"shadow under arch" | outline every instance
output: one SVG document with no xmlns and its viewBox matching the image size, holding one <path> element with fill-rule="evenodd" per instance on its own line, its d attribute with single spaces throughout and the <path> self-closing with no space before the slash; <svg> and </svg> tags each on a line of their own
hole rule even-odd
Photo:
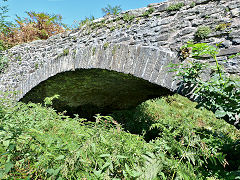
<svg viewBox="0 0 240 180">
<path fill-rule="evenodd" d="M 149 81 L 136 77 L 132 75 L 103 69 L 76 69 L 78 70 L 59 73 L 57 75 L 53 76 L 42 82 L 30 90 L 20 101 L 25 102 L 43 103 L 43 102 L 46 97 L 50 97 L 56 94 L 60 95 L 59 99 L 55 99 L 53 102 L 53 108 L 60 112 L 67 110 L 67 115 L 79 114 L 80 117 L 91 119 L 95 114 L 99 113 L 106 115 L 113 112 L 113 111 L 120 110 L 130 109 L 135 107 L 142 102 L 153 98 L 173 94 L 170 90 L 161 86 L 149 82 Z"/>
</svg>

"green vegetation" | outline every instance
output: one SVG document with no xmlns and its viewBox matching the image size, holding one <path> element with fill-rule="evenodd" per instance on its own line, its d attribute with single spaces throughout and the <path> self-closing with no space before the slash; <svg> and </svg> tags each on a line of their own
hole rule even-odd
<svg viewBox="0 0 240 180">
<path fill-rule="evenodd" d="M 21 55 L 17 55 L 15 58 L 16 61 L 21 61 L 22 59 Z"/>
<path fill-rule="evenodd" d="M 81 114 L 71 118 L 65 115 L 65 112 L 57 112 L 51 107 L 54 99 L 60 95 L 46 98 L 43 105 L 31 103 L 25 104 L 20 102 L 14 103 L 5 98 L 0 97 L 0 179 L 126 179 L 162 179 L 166 180 L 181 179 L 199 180 L 212 179 L 239 179 L 240 155 L 240 134 L 239 130 L 240 104 L 240 81 L 227 75 L 219 64 L 217 58 L 218 48 L 204 43 L 198 44 L 189 43 L 181 48 L 183 59 L 190 57 L 197 59 L 185 64 L 172 65 L 174 71 L 178 71 L 177 75 L 181 80 L 185 90 L 193 91 L 197 98 L 198 104 L 178 95 L 149 100 L 130 110 L 117 111 L 108 116 L 95 115 L 95 122 L 90 122 L 85 119 L 80 118 Z M 16 18 L 17 27 L 6 21 L 7 6 L 0 6 L 0 52 L 14 45 L 38 39 L 45 39 L 57 33 L 63 32 L 67 29 L 61 22 L 61 16 L 44 13 L 27 12 L 28 18 Z M 80 28 L 86 24 L 88 33 L 96 28 L 106 26 L 105 20 L 99 23 L 93 23 L 94 17 L 83 20 L 79 24 Z M 200 40 L 207 38 L 211 31 L 209 26 L 200 26 L 195 34 L 195 39 Z M 101 11 L 106 15 L 118 15 L 121 11 L 120 5 L 113 7 L 109 5 Z M 196 60 L 207 55 L 215 59 L 215 65 L 203 64 Z M 8 64 L 8 59 L 0 54 L 0 73 L 4 72 Z M 178 3 L 168 6 L 167 11 L 178 11 L 186 4 Z M 231 24 L 220 24 L 216 27 L 216 31 L 222 31 L 231 26 Z M 124 13 L 123 20 L 131 23 L 135 17 Z M 210 66 L 210 78 L 206 80 L 202 78 L 202 73 L 208 71 Z M 147 17 L 155 11 L 151 6 L 142 16 Z M 65 48 L 59 57 L 66 56 L 71 52 Z M 103 46 L 104 51 L 111 45 L 107 41 Z M 112 55 L 116 53 L 118 47 L 116 44 L 112 50 Z M 96 47 L 92 47 L 92 55 L 96 54 Z M 114 31 L 117 26 L 111 26 L 109 30 Z M 233 58 L 240 55 L 238 53 L 228 58 Z M 35 69 L 39 69 L 39 64 L 35 63 Z M 17 55 L 16 60 L 20 61 L 21 57 Z M 194 1 L 190 6 L 195 6 Z M 77 51 L 73 51 L 74 57 Z"/>
<path fill-rule="evenodd" d="M 60 57 L 67 56 L 68 55 L 70 50 L 68 49 L 70 48 L 67 48 L 63 50 L 63 52 L 58 55 L 58 59 Z"/>
<path fill-rule="evenodd" d="M 95 18 L 93 17 L 95 16 L 91 16 L 90 18 L 87 17 L 83 20 L 78 23 L 79 24 L 78 27 L 80 28 L 85 25 L 90 25 Z"/>
<path fill-rule="evenodd" d="M 37 62 L 35 65 L 35 66 L 36 71 L 39 67 L 39 64 Z"/>
<path fill-rule="evenodd" d="M 58 115 L 53 109 L 44 107 L 31 103 L 27 105 L 19 103 L 12 108 L 6 109 L 1 107 L 1 116 L 0 160 L 1 164 L 0 169 L 0 179 L 11 177 L 20 178 L 31 178 L 35 179 L 58 178 L 76 179 L 81 177 L 97 179 L 102 177 L 130 177 L 134 175 L 127 171 L 125 167 L 132 167 L 136 160 L 134 157 L 140 157 L 142 153 L 150 148 L 146 145 L 141 137 L 124 132 L 118 124 L 109 117 L 96 116 L 96 123 L 84 123 L 83 119 L 76 118 L 72 119 L 66 117 L 62 114 Z M 122 174 L 125 169 L 125 175 Z M 140 160 L 137 164 L 142 162 Z"/>
<path fill-rule="evenodd" d="M 135 16 L 133 15 L 131 15 L 127 13 L 123 15 L 123 20 L 127 22 L 130 22 L 134 20 Z"/>
<path fill-rule="evenodd" d="M 69 53 L 69 48 L 65 49 L 63 51 L 63 56 L 67 56 Z"/>
<path fill-rule="evenodd" d="M 114 31 L 116 28 L 117 27 L 114 26 L 110 27 L 110 31 Z"/>
<path fill-rule="evenodd" d="M 0 55 L 0 73 L 3 73 L 5 69 L 6 69 L 8 65 L 8 61 L 9 61 L 7 57 Z"/>
<path fill-rule="evenodd" d="M 119 5 L 117 6 L 113 6 L 112 8 L 112 6 L 108 4 L 107 7 L 103 8 L 102 9 L 102 13 L 103 11 L 104 15 L 118 15 L 122 10 L 120 6 Z"/>
<path fill-rule="evenodd" d="M 77 50 L 75 48 L 72 53 L 74 60 L 76 57 Z"/>
<path fill-rule="evenodd" d="M 231 27 L 231 23 L 222 23 L 218 25 L 215 27 L 216 32 L 217 31 L 223 31 L 229 27 Z"/>
<path fill-rule="evenodd" d="M 230 56 L 227 58 L 231 58 L 229 59 L 234 58 L 240 56 L 240 52 L 238 53 Z"/>
<path fill-rule="evenodd" d="M 142 16 L 147 17 L 154 12 L 155 9 L 152 7 L 151 7 L 143 13 Z"/>
<path fill-rule="evenodd" d="M 162 164 L 160 169 L 168 179 L 171 179 L 176 171 L 178 175 L 176 178 L 185 179 L 204 179 L 211 174 L 214 176 L 220 175 L 217 171 L 223 170 L 222 175 L 227 174 L 221 166 L 220 164 L 224 165 L 224 161 L 228 161 L 230 166 L 236 167 L 239 165 L 240 161 L 234 162 L 234 157 L 230 155 L 233 153 L 238 156 L 240 155 L 240 151 L 230 150 L 236 140 L 230 142 L 228 137 L 221 136 L 225 134 L 232 132 L 231 138 L 239 140 L 239 131 L 234 128 L 223 120 L 216 119 L 213 113 L 211 113 L 205 109 L 196 109 L 197 104 L 179 95 L 172 96 L 153 100 L 149 100 L 141 104 L 135 109 L 131 111 L 127 111 L 117 112 L 113 114 L 114 119 L 121 122 L 124 128 L 135 134 L 142 134 L 147 141 L 154 139 L 155 140 L 149 142 L 154 146 L 157 157 L 153 156 L 149 156 L 151 157 L 159 159 Z M 157 169 L 156 164 L 151 164 L 149 169 Z M 218 167 L 213 167 L 214 163 Z M 228 150 L 232 153 L 227 153 Z M 226 152 L 228 155 L 224 155 Z M 211 157 L 215 157 L 212 160 Z M 226 157 L 232 157 L 229 159 Z M 237 145 L 236 148 L 240 145 Z"/>
<path fill-rule="evenodd" d="M 1 4 L 0 7 L 0 34 L 7 34 L 9 31 L 8 27 L 13 25 L 12 24 L 12 23 L 6 20 L 8 16 L 6 15 L 8 11 L 8 6 L 4 5 Z M 5 43 L 2 39 L 1 37 L 0 44 L 0 51 L 5 50 L 9 48 L 7 43 Z M 8 0 L 2 0 L 3 3 L 7 1 Z"/>
<path fill-rule="evenodd" d="M 190 5 L 191 9 L 192 8 L 196 6 L 196 2 L 192 2 Z"/>
<path fill-rule="evenodd" d="M 92 55 L 94 56 L 96 51 L 96 47 L 93 47 L 92 50 Z"/>
<path fill-rule="evenodd" d="M 80 178 L 95 179 L 166 179 L 205 179 L 209 177 L 223 179 L 237 178 L 237 168 L 239 164 L 239 148 L 237 143 L 240 137 L 239 131 L 224 121 L 216 119 L 213 114 L 206 110 L 196 109 L 196 104 L 181 96 L 176 95 L 158 99 L 146 101 L 131 111 L 115 112 L 112 117 L 96 115 L 96 122 L 88 122 L 78 117 L 70 118 L 61 113 L 57 113 L 51 107 L 47 108 L 39 104 L 26 104 L 20 103 L 7 105 L 8 101 L 1 99 L 6 105 L 0 107 L 0 119 L 1 123 L 0 136 L 0 179 L 6 179 L 10 178 L 23 179 L 76 179 Z M 51 105 L 51 101 L 57 96 L 46 99 L 45 105 Z M 130 131 L 139 135 L 133 135 L 123 129 Z M 144 140 L 142 134 L 146 140 L 154 139 L 150 143 Z M 122 121 L 124 128 L 116 120 Z"/>
<path fill-rule="evenodd" d="M 107 43 L 104 43 L 103 47 L 105 51 L 109 46 L 109 42 L 105 42 Z"/>
<path fill-rule="evenodd" d="M 117 46 L 115 44 L 113 47 L 112 54 L 115 55 L 117 48 Z"/>
<path fill-rule="evenodd" d="M 7 27 L 8 31 L 6 33 L 5 31 L 0 33 L 0 37 L 1 39 L 4 43 L 5 47 L 11 47 L 15 45 L 40 39 L 46 39 L 53 35 L 60 33 L 65 31 L 66 27 L 67 26 L 62 23 L 62 16 L 58 15 L 51 15 L 47 13 L 39 13 L 33 12 L 29 11 L 31 12 L 26 12 L 28 16 L 27 18 L 22 18 L 18 16 L 17 15 L 16 24 L 12 25 Z"/>
<path fill-rule="evenodd" d="M 208 26 L 202 26 L 198 27 L 198 28 L 195 34 L 195 39 L 199 40 L 206 39 L 208 36 L 212 31 L 210 27 Z"/>
<path fill-rule="evenodd" d="M 184 65 L 182 63 L 180 68 L 175 68 L 174 70 L 178 71 L 177 76 L 179 76 L 183 83 L 186 90 L 189 86 L 189 91 L 195 89 L 194 93 L 198 96 L 197 100 L 200 106 L 204 107 L 214 112 L 217 117 L 222 118 L 233 124 L 239 129 L 240 127 L 240 123 L 238 122 L 240 114 L 240 84 L 238 80 L 233 78 L 225 73 L 222 67 L 220 66 L 216 57 L 219 52 L 219 48 L 203 43 L 195 44 L 189 43 L 181 48 L 185 52 L 187 51 L 183 49 L 190 49 L 190 57 L 197 59 L 202 56 L 207 55 L 212 57 L 215 61 L 214 67 L 209 64 L 205 63 L 201 63 L 197 60 L 189 61 L 189 63 Z M 202 74 L 208 69 L 211 68 L 210 78 L 206 79 L 202 78 Z M 186 55 L 183 56 L 187 57 Z"/>
<path fill-rule="evenodd" d="M 168 6 L 166 10 L 170 12 L 171 11 L 178 11 L 184 6 L 186 5 L 182 2 L 180 3 L 173 4 L 169 6 Z"/>
</svg>

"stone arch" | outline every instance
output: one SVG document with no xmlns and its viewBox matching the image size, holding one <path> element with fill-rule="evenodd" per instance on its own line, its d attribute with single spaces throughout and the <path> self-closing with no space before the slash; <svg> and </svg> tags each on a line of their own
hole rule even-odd
<svg viewBox="0 0 240 180">
<path fill-rule="evenodd" d="M 173 77 L 172 73 L 168 72 L 169 68 L 166 66 L 170 63 L 176 61 L 176 54 L 172 52 L 167 49 L 160 49 L 155 47 L 143 46 L 134 46 L 122 44 L 106 44 L 94 46 L 76 47 L 68 49 L 64 49 L 63 52 L 56 57 L 47 61 L 43 64 L 34 69 L 33 72 L 29 73 L 26 78 L 18 82 L 12 89 L 16 90 L 19 92 L 16 100 L 20 100 L 23 96 L 40 83 L 57 74 L 68 71 L 74 71 L 77 69 L 105 69 L 132 75 L 143 79 L 166 88 L 172 91 L 176 90 L 176 82 Z"/>
</svg>

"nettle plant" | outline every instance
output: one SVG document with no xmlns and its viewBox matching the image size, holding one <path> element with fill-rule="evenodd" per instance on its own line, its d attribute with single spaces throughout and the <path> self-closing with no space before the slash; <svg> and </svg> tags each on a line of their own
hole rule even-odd
<svg viewBox="0 0 240 180">
<path fill-rule="evenodd" d="M 181 81 L 184 88 L 192 89 L 196 99 L 198 102 L 200 107 L 204 107 L 214 112 L 216 117 L 224 119 L 230 123 L 235 125 L 239 130 L 240 126 L 239 120 L 240 118 L 240 83 L 239 78 L 233 77 L 225 72 L 222 66 L 220 66 L 216 56 L 219 52 L 219 48 L 217 47 L 221 44 L 217 44 L 216 47 L 203 43 L 194 44 L 190 42 L 189 43 L 181 47 L 182 57 L 188 60 L 186 64 L 175 64 L 169 65 L 174 68 L 170 71 L 177 71 L 177 76 Z M 213 66 L 208 63 L 203 63 L 198 60 L 203 57 L 209 56 L 213 58 L 215 62 Z M 211 71 L 208 78 L 203 76 L 207 71 Z"/>
</svg>

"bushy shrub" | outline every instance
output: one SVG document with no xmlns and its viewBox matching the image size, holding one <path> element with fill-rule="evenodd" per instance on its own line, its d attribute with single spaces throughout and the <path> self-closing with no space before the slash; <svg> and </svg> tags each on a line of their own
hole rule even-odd
<svg viewBox="0 0 240 180">
<path fill-rule="evenodd" d="M 177 64 L 178 68 L 175 67 L 174 71 L 177 71 L 177 77 L 182 81 L 183 89 L 191 91 L 194 89 L 193 94 L 197 97 L 196 99 L 199 103 L 199 105 L 208 109 L 215 113 L 216 117 L 223 118 L 228 122 L 235 125 L 240 130 L 239 116 L 240 118 L 240 81 L 236 78 L 232 77 L 228 74 L 223 69 L 218 62 L 217 57 L 216 57 L 219 52 L 218 45 L 216 47 L 209 45 L 205 43 L 201 43 L 193 44 L 190 42 L 181 48 L 183 52 L 187 52 L 182 49 L 190 49 L 190 55 L 193 59 L 186 64 Z M 205 56 L 210 56 L 215 62 L 214 66 L 209 63 L 202 64 L 198 59 L 205 55 Z M 212 72 L 208 74 L 209 78 L 207 79 L 201 75 L 206 74 L 207 70 Z M 183 55 L 187 57 L 189 56 Z"/>
<path fill-rule="evenodd" d="M 232 178 L 237 177 L 232 171 L 229 176 L 226 170 L 230 167 L 229 171 L 235 170 L 232 166 L 234 162 L 234 167 L 239 165 L 239 154 L 237 140 L 239 140 L 239 132 L 235 128 L 221 120 L 215 119 L 213 114 L 206 110 L 195 109 L 196 104 L 180 96 L 172 96 L 144 102 L 129 114 L 122 114 L 121 118 L 127 120 L 126 125 L 132 124 L 131 129 L 129 126 L 129 131 L 145 129 L 145 139 L 154 128 L 156 138 L 148 143 L 140 135 L 134 135 L 124 131 L 119 124 L 112 117 L 96 115 L 96 122 L 87 122 L 83 119 L 76 117 L 72 119 L 66 116 L 62 113 L 57 113 L 51 108 L 47 108 L 40 105 L 31 103 L 27 104 L 19 103 L 6 106 L 0 106 L 0 120 L 1 124 L 0 133 L 0 178 L 5 179 L 9 178 L 22 179 L 76 179 L 80 178 L 93 179 L 170 179 L 174 178 L 181 179 L 205 179 L 208 177 L 215 177 L 229 179 L 231 174 Z M 7 101 L 1 99 L 5 105 Z M 44 104 L 51 104 L 48 100 Z M 234 157 L 230 156 L 234 153 Z M 221 170 L 220 174 L 217 172 Z"/>
<path fill-rule="evenodd" d="M 87 17 L 83 20 L 78 23 L 76 24 L 78 24 L 77 27 L 80 28 L 85 25 L 89 25 L 93 23 L 92 22 L 95 18 L 96 17 L 92 16 L 89 18 Z"/>
<path fill-rule="evenodd" d="M 195 34 L 195 39 L 198 40 L 206 39 L 208 36 L 212 31 L 210 27 L 208 26 L 202 26 L 198 27 L 198 28 Z"/>
<path fill-rule="evenodd" d="M 152 7 L 151 7 L 143 13 L 142 16 L 147 17 L 154 12 L 155 9 Z"/>
<path fill-rule="evenodd" d="M 177 11 L 181 9 L 185 4 L 182 2 L 180 3 L 173 4 L 169 6 L 168 6 L 166 10 L 169 11 Z"/>
<path fill-rule="evenodd" d="M 131 133 L 142 134 L 147 141 L 154 139 L 154 140 L 150 142 L 156 149 L 155 149 L 161 162 L 166 162 L 161 164 L 161 172 L 167 177 L 175 176 L 175 175 L 184 179 L 199 179 L 218 172 L 216 170 L 222 170 L 222 175 L 225 176 L 229 173 L 224 170 L 236 170 L 240 164 L 239 160 L 233 159 L 236 157 L 240 158 L 240 150 L 236 150 L 239 146 L 240 133 L 234 126 L 230 125 L 223 120 L 215 118 L 214 114 L 204 109 L 196 109 L 197 104 L 179 95 L 172 96 L 153 100 L 149 100 L 139 105 L 136 109 L 131 111 L 117 112 L 113 115 L 114 118 L 122 123 L 124 128 L 130 131 Z"/>
<path fill-rule="evenodd" d="M 134 164 L 142 164 L 141 155 L 151 148 L 141 137 L 124 132 L 118 123 L 117 123 L 110 117 L 96 116 L 96 123 L 86 122 L 82 119 L 76 118 L 72 119 L 67 117 L 62 114 L 57 114 L 53 109 L 43 107 L 38 104 L 29 103 L 29 104 L 18 103 L 14 106 L 4 107 L 0 107 L 0 120 L 1 124 L 0 133 L 0 179 L 14 178 L 19 179 L 23 178 L 36 179 L 45 179 L 49 178 L 54 179 L 62 178 L 67 179 L 75 179 L 82 178 L 93 179 L 132 178 L 139 175 L 132 170 L 128 170 L 125 168 L 133 169 Z"/>
<path fill-rule="evenodd" d="M 123 15 L 123 20 L 127 22 L 131 22 L 135 17 L 134 15 L 131 15 L 127 13 Z"/>
<path fill-rule="evenodd" d="M 102 13 L 103 11 L 104 15 L 118 15 L 122 10 L 120 6 L 119 5 L 117 6 L 112 6 L 108 4 L 107 7 L 103 8 L 102 9 Z"/>
<path fill-rule="evenodd" d="M 60 15 L 51 15 L 46 13 L 26 12 L 28 16 L 27 18 L 20 18 L 18 15 L 16 21 L 16 25 L 9 26 L 7 31 L 0 33 L 0 37 L 4 42 L 6 44 L 9 46 L 13 46 L 22 43 L 40 39 L 46 39 L 53 35 L 60 33 L 65 31 L 64 24 L 61 22 L 62 18 Z"/>
</svg>

